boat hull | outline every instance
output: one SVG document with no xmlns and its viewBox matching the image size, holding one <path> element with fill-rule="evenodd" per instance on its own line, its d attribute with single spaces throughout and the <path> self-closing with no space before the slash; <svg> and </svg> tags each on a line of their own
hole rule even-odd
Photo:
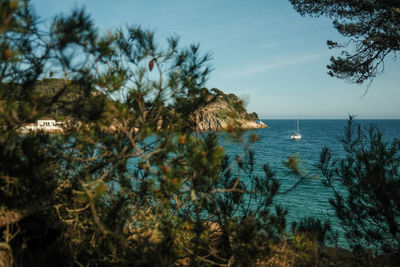
<svg viewBox="0 0 400 267">
<path fill-rule="evenodd" d="M 298 134 L 293 134 L 289 137 L 292 139 L 300 139 L 303 137 L 301 135 L 297 133 Z"/>
</svg>

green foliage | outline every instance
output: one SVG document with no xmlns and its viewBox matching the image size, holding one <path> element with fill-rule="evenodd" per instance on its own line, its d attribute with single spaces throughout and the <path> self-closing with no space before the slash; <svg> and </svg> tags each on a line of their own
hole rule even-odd
<svg viewBox="0 0 400 267">
<path fill-rule="evenodd" d="M 233 109 L 234 113 L 229 114 L 225 114 L 230 116 L 231 117 L 244 116 L 245 118 L 251 120 L 255 119 L 254 120 L 258 119 L 258 115 L 254 112 L 250 114 L 248 114 L 244 106 L 244 104 L 243 100 L 239 98 L 239 97 L 232 93 L 228 94 L 223 93 L 222 91 L 216 88 L 212 88 L 211 90 L 211 94 L 210 95 L 212 96 L 211 101 L 215 101 L 219 99 L 220 98 L 229 105 Z"/>
<path fill-rule="evenodd" d="M 342 141 L 346 152 L 346 157 L 334 159 L 329 149 L 325 148 L 321 154 L 320 168 L 325 178 L 325 184 L 332 189 L 334 196 L 330 201 L 346 233 L 346 237 L 353 248 L 358 252 L 363 252 L 372 248 L 376 254 L 393 255 L 398 263 L 400 256 L 400 220 L 400 179 L 399 175 L 400 159 L 400 140 L 394 139 L 392 144 L 388 144 L 383 141 L 381 132 L 373 126 L 366 130 L 361 129 L 360 125 L 355 126 L 351 117 L 345 130 L 346 135 Z"/>
<path fill-rule="evenodd" d="M 340 34 L 350 39 L 347 44 L 339 44 L 332 41 L 328 41 L 329 48 L 348 47 L 351 52 L 343 51 L 341 56 L 337 57 L 331 57 L 331 63 L 328 67 L 330 76 L 336 77 L 358 83 L 362 83 L 367 80 L 371 80 L 378 74 L 384 70 L 384 60 L 390 55 L 395 55 L 400 49 L 400 45 L 399 41 L 400 37 L 399 29 L 400 23 L 400 5 L 398 1 L 376 0 L 359 1 L 347 0 L 338 1 L 334 0 L 326 0 L 322 1 L 310 0 L 290 0 L 295 10 L 303 16 L 307 14 L 313 16 L 327 16 L 333 19 L 333 24 Z"/>
<path fill-rule="evenodd" d="M 279 241 L 284 231 L 286 210 L 273 204 L 273 199 L 279 192 L 279 184 L 269 167 L 265 166 L 263 175 L 255 174 L 255 154 L 245 149 L 245 156 L 231 160 L 226 157 L 215 133 L 195 134 L 189 119 L 194 110 L 210 101 L 208 90 L 203 87 L 210 70 L 208 54 L 201 55 L 198 44 L 180 49 L 177 38 L 169 38 L 166 45 L 157 45 L 155 34 L 138 26 L 111 32 L 104 36 L 99 35 L 89 16 L 83 10 L 74 10 L 69 16 L 59 15 L 52 20 L 48 33 L 42 29 L 28 2 L 2 1 L 2 13 L 0 44 L 4 58 L 0 63 L 1 100 L 0 105 L 0 227 L 2 231 L 0 242 L 0 258 L 5 265 L 26 266 L 54 266 L 61 263 L 66 266 L 166 266 L 187 264 L 191 266 L 230 265 L 242 266 L 255 265 L 259 259 L 268 256 L 270 245 Z M 48 114 L 73 118 L 63 134 L 53 135 L 40 132 L 20 134 L 20 126 Z M 235 95 L 225 95 L 240 111 L 243 106 Z"/>
<path fill-rule="evenodd" d="M 52 20 L 48 33 L 43 30 L 28 1 L 1 1 L 0 46 L 3 58 L 0 62 L 0 224 L 0 261 L 7 266 L 72 266 L 254 266 L 262 264 L 278 265 L 316 262 L 317 242 L 324 243 L 330 226 L 310 217 L 294 227 L 295 236 L 289 244 L 285 238 L 286 210 L 273 202 L 276 195 L 290 192 L 309 176 L 298 165 L 297 157 L 290 157 L 286 164 L 300 179 L 291 189 L 281 192 L 274 172 L 265 164 L 262 174 L 255 171 L 255 155 L 246 142 L 243 155 L 232 158 L 226 156 L 216 133 L 193 133 L 191 118 L 195 110 L 219 98 L 225 99 L 239 115 L 245 112 L 243 102 L 233 94 L 228 95 L 215 88 L 209 92 L 204 86 L 211 68 L 208 63 L 209 55 L 201 53 L 198 44 L 181 49 L 177 38 L 169 38 L 165 45 L 159 45 L 154 32 L 134 26 L 100 35 L 88 15 L 83 10 L 74 10 L 69 16 L 59 15 Z M 376 251 L 398 255 L 399 248 L 398 235 L 398 185 L 399 141 L 389 147 L 382 143 L 381 134 L 372 128 L 366 142 L 360 129 L 358 138 L 353 139 L 351 129 L 345 142 L 348 158 L 332 162 L 328 149 L 322 154 L 320 167 L 335 195 L 332 203 L 347 232 L 351 244 L 358 248 L 376 247 Z M 48 114 L 72 119 L 63 134 L 53 135 L 42 132 L 20 133 L 20 126 Z M 348 191 L 344 192 L 336 189 L 337 182 Z M 257 135 L 253 135 L 248 143 L 257 142 Z M 231 130 L 234 137 L 241 137 L 240 133 Z M 256 119 L 256 113 L 248 116 Z"/>
<path fill-rule="evenodd" d="M 300 222 L 293 222 L 292 225 L 292 231 L 295 235 L 301 233 L 307 235 L 310 240 L 312 240 L 316 241 L 320 244 L 325 244 L 325 241 L 330 241 L 332 240 L 328 240 L 332 237 L 332 230 L 331 225 L 329 221 L 322 222 L 320 219 L 312 217 L 305 217 L 300 220 Z"/>
<path fill-rule="evenodd" d="M 251 113 L 246 115 L 246 119 L 251 120 L 255 120 L 253 121 L 259 120 L 258 114 L 255 112 Z"/>
</svg>

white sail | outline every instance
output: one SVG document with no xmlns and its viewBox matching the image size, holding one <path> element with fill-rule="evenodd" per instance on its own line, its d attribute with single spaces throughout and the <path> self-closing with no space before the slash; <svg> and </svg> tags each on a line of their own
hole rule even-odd
<svg viewBox="0 0 400 267">
<path fill-rule="evenodd" d="M 301 139 L 302 137 L 300 133 L 299 121 L 299 117 L 297 114 L 297 132 L 290 135 L 290 138 L 293 139 Z"/>
</svg>

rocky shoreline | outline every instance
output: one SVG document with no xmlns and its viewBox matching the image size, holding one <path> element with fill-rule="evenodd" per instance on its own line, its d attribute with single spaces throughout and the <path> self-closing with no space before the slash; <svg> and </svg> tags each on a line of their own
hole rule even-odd
<svg viewBox="0 0 400 267">
<path fill-rule="evenodd" d="M 210 92 L 209 98 L 210 100 L 208 104 L 201 108 L 195 111 L 192 117 L 195 127 L 194 131 L 220 131 L 236 129 L 237 130 L 243 130 L 265 128 L 269 127 L 259 119 L 257 113 L 248 113 L 246 109 L 243 106 L 243 101 L 233 94 L 228 95 L 217 89 L 212 89 L 213 94 Z"/>
<path fill-rule="evenodd" d="M 233 129 L 246 130 L 264 128 L 269 128 L 266 124 L 259 120 L 249 120 L 244 118 L 226 119 L 222 119 L 212 113 L 206 113 L 200 111 L 194 115 L 194 119 L 196 123 L 195 130 L 199 132 L 206 131 L 224 131 Z"/>
</svg>

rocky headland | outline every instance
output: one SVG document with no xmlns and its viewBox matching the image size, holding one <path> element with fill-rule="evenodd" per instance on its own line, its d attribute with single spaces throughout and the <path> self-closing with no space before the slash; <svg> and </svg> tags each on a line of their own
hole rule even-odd
<svg viewBox="0 0 400 267">
<path fill-rule="evenodd" d="M 234 94 L 226 94 L 220 90 L 215 88 L 210 90 L 203 88 L 204 96 L 205 100 L 200 107 L 192 111 L 190 117 L 193 130 L 197 132 L 204 131 L 219 131 L 242 130 L 264 128 L 269 127 L 261 121 L 256 113 L 248 113 L 242 100 Z M 86 118 L 88 113 L 86 109 L 90 110 L 91 106 L 84 101 L 79 85 L 68 86 L 68 90 L 58 98 L 58 102 L 52 102 L 52 98 L 65 88 L 65 81 L 61 79 L 43 79 L 37 83 L 34 89 L 34 94 L 43 102 L 48 102 L 48 112 L 45 116 L 64 125 L 64 127 L 70 128 L 74 125 L 79 128 L 84 124 L 82 118 Z M 99 92 L 96 96 L 89 96 L 99 98 L 96 103 L 100 106 L 108 103 L 112 105 L 123 105 L 122 103 L 109 99 L 104 95 Z M 37 121 L 29 121 L 24 125 L 22 131 L 35 130 L 39 129 L 50 132 L 54 130 L 50 127 L 37 127 Z M 118 131 L 120 127 L 118 120 L 114 120 L 108 124 L 107 131 L 112 132 Z M 172 112 L 175 112 L 172 107 Z"/>
<path fill-rule="evenodd" d="M 226 94 L 214 87 L 210 92 L 207 103 L 206 105 L 198 109 L 193 113 L 192 118 L 194 125 L 195 131 L 220 131 L 236 129 L 245 130 L 250 129 L 267 128 L 268 126 L 260 120 L 258 119 L 258 115 L 254 112 L 249 114 L 244 107 L 243 101 L 234 94 Z"/>
</svg>

